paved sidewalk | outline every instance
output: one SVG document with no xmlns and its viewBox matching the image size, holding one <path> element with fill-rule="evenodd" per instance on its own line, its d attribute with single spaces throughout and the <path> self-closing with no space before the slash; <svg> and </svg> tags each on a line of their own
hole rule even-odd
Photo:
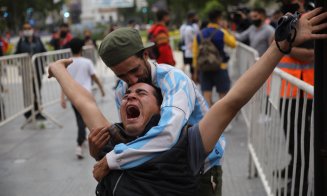
<svg viewBox="0 0 327 196">
<path fill-rule="evenodd" d="M 0 128 L 0 196 L 76 196 L 87 196 L 94 195 L 94 191 L 96 183 L 92 176 L 92 169 L 95 162 L 88 154 L 87 146 L 85 146 L 85 159 L 79 161 L 75 156 L 77 128 L 74 115 L 70 106 L 65 110 L 60 107 L 59 103 L 46 109 L 45 111 L 65 126 L 61 129 L 46 120 L 44 124 L 46 128 L 42 129 L 28 125 L 23 131 L 20 128 L 24 121 L 24 117 L 20 117 Z M 233 127 L 232 131 L 225 134 L 227 142 L 225 158 L 223 164 L 223 196 L 244 196 L 242 195 L 260 196 L 265 195 L 260 179 L 247 180 L 248 155 L 246 143 L 247 136 L 246 135 L 245 125 L 242 119 L 233 120 Z M 114 84 L 114 79 L 112 74 L 104 78 L 105 88 L 107 95 L 104 99 L 97 98 L 98 104 L 108 119 L 113 122 L 117 122 L 118 119 L 114 103 L 114 96 L 112 88 Z M 96 92 L 96 96 L 99 97 L 99 92 Z"/>
</svg>

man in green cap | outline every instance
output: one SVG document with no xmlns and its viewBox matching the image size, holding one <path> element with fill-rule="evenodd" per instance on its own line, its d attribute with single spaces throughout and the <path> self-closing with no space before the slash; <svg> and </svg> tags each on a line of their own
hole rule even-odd
<svg viewBox="0 0 327 196">
<path fill-rule="evenodd" d="M 153 43 L 143 44 L 140 34 L 137 30 L 129 28 L 120 28 L 107 35 L 102 42 L 99 49 L 99 54 L 106 65 L 121 79 L 116 88 L 116 100 L 117 108 L 120 108 L 121 101 L 128 87 L 136 83 L 141 82 L 151 83 L 162 90 L 163 102 L 161 106 L 160 120 L 158 124 L 149 130 L 146 135 L 138 138 L 132 143 L 117 145 L 115 149 L 106 155 L 107 162 L 110 169 L 130 169 L 141 165 L 159 154 L 168 150 L 176 143 L 183 127 L 186 123 L 193 125 L 199 122 L 208 110 L 208 107 L 204 99 L 191 79 L 180 70 L 169 65 L 165 64 L 160 64 L 148 60 L 148 53 L 146 49 L 154 45 Z M 224 136 L 221 136 L 215 147 L 206 160 L 201 174 L 205 174 L 203 185 L 212 184 L 213 189 L 221 193 L 221 180 L 222 174 L 220 161 L 224 153 L 225 141 Z M 89 135 L 90 148 L 102 149 L 103 146 L 96 146 L 98 140 L 101 134 L 97 133 L 101 130 L 96 130 Z M 91 156 L 96 157 L 92 152 Z"/>
</svg>

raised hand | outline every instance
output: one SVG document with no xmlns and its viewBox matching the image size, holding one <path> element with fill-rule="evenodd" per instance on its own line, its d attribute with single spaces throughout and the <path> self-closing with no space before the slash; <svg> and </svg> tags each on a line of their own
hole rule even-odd
<svg viewBox="0 0 327 196">
<path fill-rule="evenodd" d="M 49 66 L 48 73 L 48 78 L 55 77 L 56 77 L 55 74 L 56 71 L 62 69 L 62 68 L 66 69 L 73 61 L 72 59 L 62 59 L 60 60 L 59 60 L 50 64 Z"/>
<path fill-rule="evenodd" d="M 327 21 L 326 23 L 327 17 L 327 12 L 323 12 L 323 8 L 317 8 L 313 10 L 302 15 L 300 19 L 299 20 L 297 27 L 297 35 L 294 41 L 294 46 L 300 45 L 302 43 L 309 40 L 320 39 L 325 39 L 327 38 L 327 34 L 318 34 L 320 31 L 327 28 Z"/>
</svg>

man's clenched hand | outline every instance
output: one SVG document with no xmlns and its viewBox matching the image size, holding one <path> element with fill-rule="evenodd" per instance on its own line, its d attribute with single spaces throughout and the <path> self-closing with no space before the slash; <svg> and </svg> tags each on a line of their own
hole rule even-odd
<svg viewBox="0 0 327 196">
<path fill-rule="evenodd" d="M 98 156 L 100 152 L 103 148 L 108 142 L 110 137 L 108 129 L 110 127 L 101 127 L 99 128 L 93 128 L 90 133 L 88 137 L 89 147 L 90 154 L 93 158 L 98 159 Z"/>
</svg>

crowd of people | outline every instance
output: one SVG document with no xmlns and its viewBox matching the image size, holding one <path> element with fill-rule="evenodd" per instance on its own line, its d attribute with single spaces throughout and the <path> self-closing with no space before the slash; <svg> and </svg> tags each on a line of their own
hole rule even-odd
<svg viewBox="0 0 327 196">
<path fill-rule="evenodd" d="M 175 67 L 176 63 L 169 40 L 169 12 L 165 10 L 156 11 L 157 20 L 147 32 L 148 43 L 143 43 L 140 34 L 131 23 L 129 27 L 122 27 L 114 29 L 104 38 L 98 50 L 100 56 L 106 66 L 110 68 L 119 79 L 115 88 L 115 99 L 121 122 L 113 123 L 102 114 L 91 94 L 91 80 L 98 85 L 102 95 L 105 95 L 104 88 L 95 73 L 93 62 L 81 56 L 83 44 L 97 46 L 88 29 L 84 31 L 85 39 L 73 38 L 67 24 L 62 24 L 59 31 L 54 33 L 50 42 L 54 49 L 71 48 L 73 55 L 72 59 L 62 59 L 50 65 L 48 77 L 55 77 L 62 87 L 61 106 L 66 107 L 66 97 L 71 101 L 78 127 L 78 133 L 76 154 L 78 158 L 83 158 L 82 146 L 87 138 L 85 128 L 91 130 L 88 138 L 90 155 L 97 161 L 93 171 L 94 178 L 99 182 L 96 191 L 96 195 L 164 195 L 221 195 L 222 179 L 222 160 L 226 143 L 223 132 L 231 129 L 230 122 L 240 109 L 253 95 L 266 80 L 276 66 L 304 81 L 313 84 L 313 66 L 314 62 L 313 39 L 327 38 L 325 33 L 318 37 L 315 33 L 325 27 L 319 24 L 327 15 L 321 13 L 321 9 L 306 10 L 302 1 L 293 1 L 297 6 L 297 10 L 289 10 L 295 6 L 286 5 L 269 19 L 264 8 L 240 9 L 226 18 L 226 14 L 217 9 L 212 9 L 200 25 L 198 14 L 192 10 L 187 14 L 186 21 L 180 28 L 181 40 L 180 49 L 183 53 L 184 66 L 190 68 L 191 77 Z M 229 55 L 226 51 L 226 45 L 235 49 L 237 41 L 244 42 L 256 50 L 261 58 L 239 80 L 232 88 L 228 72 Z M 283 56 L 288 45 L 285 40 L 278 48 L 274 41 L 274 35 L 278 20 L 282 12 L 302 12 L 291 52 Z M 33 28 L 27 22 L 23 27 L 23 35 L 16 47 L 16 54 L 26 52 L 31 55 L 46 51 L 41 39 L 33 34 Z M 42 76 L 46 73 L 42 65 L 36 65 L 37 77 Z M 42 88 L 41 78 L 37 78 L 38 87 L 33 86 L 34 93 Z M 214 86 L 219 96 L 219 101 L 214 102 L 212 96 Z M 297 94 L 286 92 L 289 100 L 294 99 Z M 28 111 L 24 116 L 28 118 L 32 115 Z M 46 119 L 40 113 L 37 119 Z M 291 156 L 294 149 L 288 149 Z M 295 105 L 289 108 L 294 112 Z M 33 107 L 38 110 L 36 102 Z M 201 84 L 199 89 L 195 83 Z M 292 161 L 288 167 L 292 168 Z"/>
</svg>

